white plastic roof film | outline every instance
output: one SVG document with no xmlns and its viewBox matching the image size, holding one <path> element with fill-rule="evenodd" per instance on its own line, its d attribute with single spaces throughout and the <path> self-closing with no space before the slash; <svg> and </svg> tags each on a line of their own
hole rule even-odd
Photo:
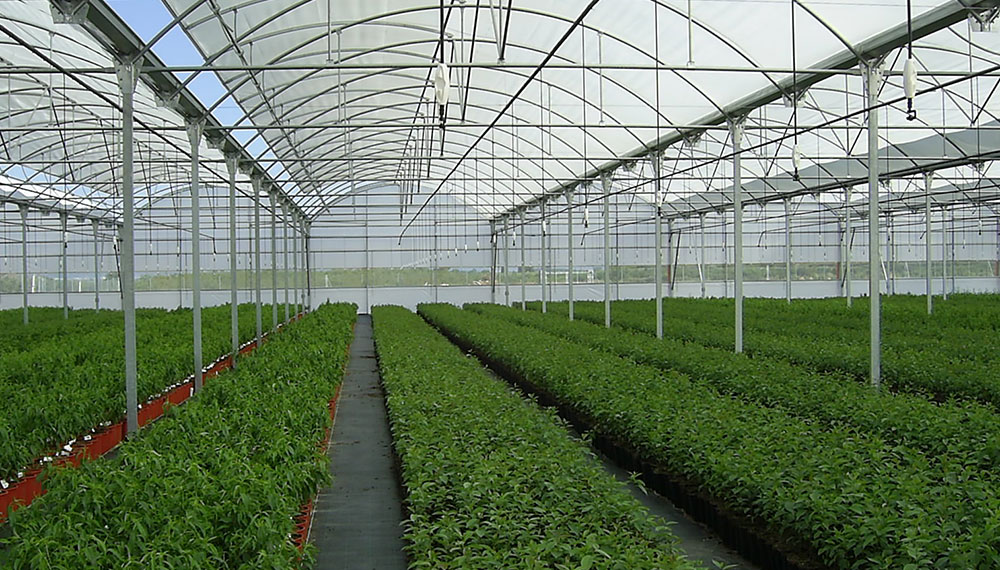
<svg viewBox="0 0 1000 570">
<path fill-rule="evenodd" d="M 497 115 L 589 4 L 582 1 L 450 0 L 446 2 L 297 0 L 163 0 L 174 15 L 189 12 L 180 23 L 206 61 L 203 73 L 216 73 L 285 169 L 279 184 L 311 217 L 321 215 L 353 190 L 397 188 L 402 217 L 411 216 L 436 188 L 464 202 L 485 218 L 493 218 L 627 162 L 639 162 L 616 180 L 615 191 L 634 191 L 644 202 L 654 201 L 646 150 L 663 143 L 663 210 L 674 217 L 694 213 L 707 202 L 696 197 L 716 193 L 723 208 L 731 171 L 727 119 L 747 117 L 743 179 L 752 201 L 854 184 L 865 172 L 864 96 L 858 62 L 882 47 L 887 75 L 879 100 L 900 100 L 906 49 L 907 1 L 785 0 L 605 0 L 597 4 L 502 118 Z M 998 147 L 997 65 L 1000 35 L 992 30 L 997 2 L 913 0 L 918 88 L 935 90 L 916 96 L 917 121 L 907 121 L 901 100 L 880 110 L 880 142 L 887 176 L 912 176 L 922 168 L 934 169 L 941 189 L 989 184 Z M 0 100 L 5 100 L 1 175 L 51 187 L 61 199 L 103 216 L 118 211 L 118 87 L 113 73 L 38 73 L 9 73 L 0 84 Z M 49 1 L 3 2 L 3 65 L 44 69 L 111 68 L 116 59 L 80 26 L 53 23 Z M 140 81 L 137 102 L 136 196 L 167 194 L 186 184 L 188 143 L 182 116 L 157 104 L 156 95 Z M 452 73 L 443 144 L 433 93 L 432 71 L 443 58 Z M 208 180 L 225 181 L 221 153 L 206 147 L 202 152 Z M 793 145 L 797 142 L 802 159 L 798 178 L 793 177 Z M 799 99 L 797 115 L 783 100 Z M 439 56 L 444 21 L 444 58 Z M 601 191 L 582 192 L 588 201 Z M 210 110 L 222 101 L 203 101 Z"/>
</svg>

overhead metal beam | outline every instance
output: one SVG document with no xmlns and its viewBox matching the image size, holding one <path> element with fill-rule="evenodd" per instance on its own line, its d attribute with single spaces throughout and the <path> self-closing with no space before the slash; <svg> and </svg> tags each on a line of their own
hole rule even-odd
<svg viewBox="0 0 1000 570">
<path fill-rule="evenodd" d="M 844 70 L 856 67 L 864 61 L 882 57 L 894 49 L 904 46 L 910 38 L 919 39 L 966 19 L 972 10 L 979 10 L 996 6 L 996 0 L 981 0 L 975 1 L 961 0 L 936 7 L 912 19 L 909 30 L 906 22 L 897 25 L 815 64 L 814 68 L 829 70 Z M 799 93 L 833 75 L 826 72 L 809 73 L 797 72 L 790 77 L 741 98 L 719 110 L 708 114 L 694 122 L 701 124 L 721 125 L 770 103 L 777 101 L 789 93 Z M 585 173 L 578 178 L 595 180 L 613 173 L 625 163 L 638 160 L 652 152 L 662 151 L 690 136 L 697 134 L 697 130 L 686 130 L 682 129 L 663 136 L 656 140 L 623 154 L 621 158 L 615 159 Z M 546 194 L 562 194 L 570 183 L 561 183 Z"/>
<path fill-rule="evenodd" d="M 227 128 L 217 120 L 191 91 L 186 88 L 172 71 L 157 71 L 168 67 L 150 50 L 146 49 L 143 41 L 104 0 L 86 0 L 88 4 L 84 20 L 79 24 L 85 29 L 114 56 L 131 61 L 137 69 L 136 77 L 146 84 L 157 94 L 165 98 L 172 108 L 188 121 L 203 121 L 205 136 L 209 144 L 226 154 L 237 154 L 241 169 L 246 169 L 248 176 L 259 176 L 284 197 L 289 198 L 281 189 L 281 183 L 270 176 L 267 170 L 258 164 L 253 155 L 246 150 L 241 143 L 229 134 Z M 131 60 L 138 54 L 142 54 L 136 61 Z M 298 213 L 302 213 L 296 206 L 292 206 Z"/>
</svg>

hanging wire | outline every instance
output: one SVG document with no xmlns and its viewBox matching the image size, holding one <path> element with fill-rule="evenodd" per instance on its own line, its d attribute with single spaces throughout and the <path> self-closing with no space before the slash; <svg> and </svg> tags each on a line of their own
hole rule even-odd
<svg viewBox="0 0 1000 570">
<path fill-rule="evenodd" d="M 792 152 L 793 172 L 793 180 L 799 181 L 799 144 L 798 140 L 799 130 L 798 125 L 797 60 L 797 48 L 795 18 L 795 6 L 796 0 L 791 0 L 790 3 L 791 12 L 790 16 L 791 20 L 791 41 L 792 73 L 793 79 L 791 97 L 793 129 L 793 148 Z"/>
<path fill-rule="evenodd" d="M 910 74 L 915 72 L 911 70 L 914 64 L 913 59 L 913 43 L 912 20 L 912 4 L 911 0 L 907 0 L 906 4 L 907 14 L 907 56 L 906 69 L 904 75 L 904 82 L 914 81 Z M 909 122 L 915 120 L 917 117 L 916 111 L 913 106 L 913 97 L 907 97 L 907 113 L 906 118 Z"/>
</svg>

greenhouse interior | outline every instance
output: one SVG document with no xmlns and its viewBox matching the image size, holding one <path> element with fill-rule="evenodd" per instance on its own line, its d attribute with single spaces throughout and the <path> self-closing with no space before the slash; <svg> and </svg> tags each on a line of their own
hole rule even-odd
<svg viewBox="0 0 1000 570">
<path fill-rule="evenodd" d="M 0 410 L 0 568 L 659 569 L 996 569 L 1000 567 L 1000 142 L 1000 1 L 952 0 L 367 0 L 12 0 L 0 2 L 0 395 L 11 402 Z"/>
</svg>

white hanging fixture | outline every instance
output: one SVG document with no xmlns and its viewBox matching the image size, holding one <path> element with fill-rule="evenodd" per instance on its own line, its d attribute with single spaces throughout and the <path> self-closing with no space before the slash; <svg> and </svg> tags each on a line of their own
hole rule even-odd
<svg viewBox="0 0 1000 570">
<path fill-rule="evenodd" d="M 793 165 L 797 178 L 797 174 L 801 167 L 802 158 L 802 154 L 800 148 L 797 143 L 793 148 L 792 157 Z"/>
<path fill-rule="evenodd" d="M 913 103 L 917 90 L 917 79 L 918 75 L 915 60 L 911 57 L 904 62 L 903 79 L 905 96 L 907 100 L 907 120 L 911 121 L 916 119 L 916 111 L 913 107 Z"/>
<path fill-rule="evenodd" d="M 450 72 L 446 63 L 440 63 L 436 66 L 433 80 L 435 95 L 435 99 L 438 104 L 443 106 L 448 104 L 450 92 Z"/>
<path fill-rule="evenodd" d="M 445 131 L 447 112 L 447 107 L 451 90 L 450 73 L 448 66 L 444 63 L 439 63 L 435 69 L 433 80 L 435 99 L 439 108 L 439 121 L 441 132 L 441 153 L 444 154 Z"/>
</svg>

